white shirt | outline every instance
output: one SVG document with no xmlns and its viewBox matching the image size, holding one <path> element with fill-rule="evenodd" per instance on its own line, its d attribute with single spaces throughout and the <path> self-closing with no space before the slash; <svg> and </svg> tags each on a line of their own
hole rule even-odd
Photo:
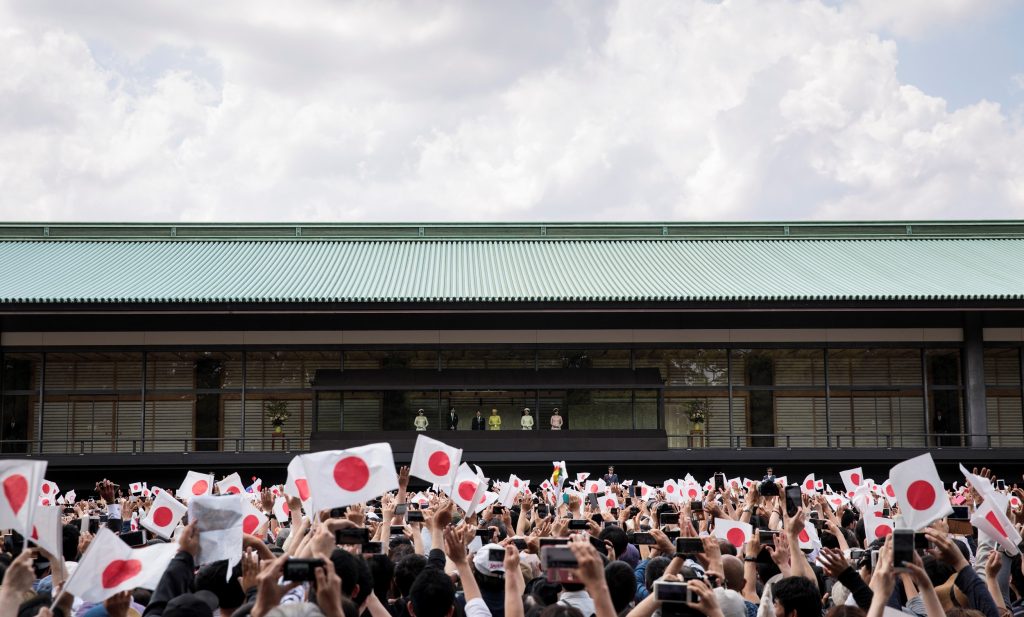
<svg viewBox="0 0 1024 617">
<path fill-rule="evenodd" d="M 561 604 L 576 608 L 581 611 L 584 617 L 593 617 L 596 613 L 596 608 L 593 600 L 585 590 L 579 591 L 563 591 L 558 602 Z"/>
<path fill-rule="evenodd" d="M 474 599 L 467 601 L 465 605 L 465 613 L 466 617 L 491 617 L 491 612 L 482 598 L 474 598 Z"/>
</svg>

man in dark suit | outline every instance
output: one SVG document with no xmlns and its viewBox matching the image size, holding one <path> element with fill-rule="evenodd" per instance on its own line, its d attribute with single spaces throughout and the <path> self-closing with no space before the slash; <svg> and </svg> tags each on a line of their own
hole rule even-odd
<svg viewBox="0 0 1024 617">
<path fill-rule="evenodd" d="M 609 485 L 619 483 L 619 477 L 615 472 L 613 466 L 608 466 L 608 473 L 603 476 L 604 482 Z"/>
<path fill-rule="evenodd" d="M 454 408 L 451 408 L 448 418 L 447 422 L 448 430 L 457 430 L 458 428 L 459 417 Z"/>
<path fill-rule="evenodd" d="M 483 417 L 481 412 L 482 411 L 478 410 L 472 420 L 471 430 L 486 430 L 486 418 Z"/>
</svg>

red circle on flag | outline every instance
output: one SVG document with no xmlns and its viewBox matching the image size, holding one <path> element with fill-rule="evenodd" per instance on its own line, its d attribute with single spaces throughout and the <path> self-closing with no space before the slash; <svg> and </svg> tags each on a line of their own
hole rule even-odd
<svg viewBox="0 0 1024 617">
<path fill-rule="evenodd" d="M 41 500 L 41 505 L 45 506 L 49 506 L 50 504 L 50 500 L 45 498 Z"/>
<path fill-rule="evenodd" d="M 861 482 L 861 478 L 860 474 L 856 473 L 852 473 L 850 477 L 852 482 L 855 486 L 859 486 Z"/>
<path fill-rule="evenodd" d="M 516 480 L 514 480 L 513 485 L 516 489 L 517 488 L 520 486 L 520 482 L 517 478 Z"/>
<path fill-rule="evenodd" d="M 608 508 L 613 508 L 617 506 L 617 502 L 613 499 L 607 499 L 604 505 Z"/>
<path fill-rule="evenodd" d="M 476 492 L 477 486 L 476 482 L 467 480 L 460 483 L 458 490 L 459 496 L 464 500 L 468 501 L 472 499 Z"/>
<path fill-rule="evenodd" d="M 806 543 L 810 542 L 810 538 L 809 534 L 806 529 L 802 529 L 799 535 L 799 540 L 802 542 Z"/>
<path fill-rule="evenodd" d="M 137 575 L 142 571 L 142 565 L 141 561 L 134 559 L 128 560 L 115 560 L 110 562 L 103 571 L 101 577 L 101 584 L 103 588 L 109 589 L 115 587 Z"/>
<path fill-rule="evenodd" d="M 285 515 L 290 515 L 290 509 L 288 505 L 287 500 L 282 500 L 281 505 L 283 511 Z"/>
<path fill-rule="evenodd" d="M 34 541 L 39 539 L 37 527 L 33 525 L 31 537 Z"/>
<path fill-rule="evenodd" d="M 259 527 L 260 521 L 258 517 L 252 514 L 246 516 L 243 520 L 243 533 L 251 535 Z"/>
<path fill-rule="evenodd" d="M 875 534 L 876 538 L 883 538 L 888 535 L 892 533 L 892 529 L 886 525 L 882 524 L 875 527 Z"/>
<path fill-rule="evenodd" d="M 688 496 L 692 499 L 696 498 L 698 494 L 696 489 L 692 488 L 688 491 Z"/>
<path fill-rule="evenodd" d="M 590 490 L 591 493 L 597 493 L 598 491 L 598 486 L 596 483 L 591 485 Z"/>
<path fill-rule="evenodd" d="M 809 490 L 813 490 L 814 488 L 814 483 L 812 480 L 808 480 L 805 484 L 806 489 Z"/>
<path fill-rule="evenodd" d="M 370 473 L 367 465 L 364 460 L 356 456 L 349 456 L 342 459 L 335 465 L 333 474 L 336 483 L 341 489 L 351 492 L 357 491 L 365 487 L 368 482 Z"/>
<path fill-rule="evenodd" d="M 430 472 L 437 476 L 447 476 L 451 468 L 451 462 L 449 457 L 444 451 L 436 451 L 429 456 L 428 461 L 428 468 Z"/>
<path fill-rule="evenodd" d="M 3 480 L 3 492 L 14 514 L 18 514 L 26 500 L 28 492 L 28 483 L 25 477 L 20 474 L 12 474 Z"/>
<path fill-rule="evenodd" d="M 888 496 L 895 498 L 895 492 L 892 486 L 889 484 L 886 488 L 886 492 Z"/>
<path fill-rule="evenodd" d="M 229 494 L 240 494 L 240 489 L 236 486 L 231 486 L 226 489 L 226 493 Z"/>
<path fill-rule="evenodd" d="M 209 485 L 207 480 L 199 480 L 192 485 L 191 490 L 194 495 L 203 495 L 207 492 Z"/>
<path fill-rule="evenodd" d="M 928 482 L 924 480 L 916 480 L 910 484 L 907 490 L 906 501 L 913 509 L 925 511 L 931 508 L 934 504 L 936 500 L 936 493 L 934 487 Z"/>
<path fill-rule="evenodd" d="M 742 529 L 734 527 L 730 529 L 726 532 L 726 539 L 737 548 L 742 548 L 745 540 L 745 535 Z"/>
<path fill-rule="evenodd" d="M 154 524 L 160 527 L 166 527 L 172 522 L 173 516 L 171 509 L 165 506 L 160 506 L 153 511 L 152 518 Z"/>
<path fill-rule="evenodd" d="M 295 480 L 296 489 L 298 489 L 299 497 L 301 501 L 308 501 L 310 494 L 307 480 L 304 478 L 299 478 Z"/>
<path fill-rule="evenodd" d="M 665 489 L 667 493 L 673 493 L 675 489 L 674 485 L 670 485 L 667 485 Z"/>
<path fill-rule="evenodd" d="M 50 485 L 46 483 L 44 483 L 42 487 L 42 491 L 45 495 L 50 493 Z"/>
</svg>

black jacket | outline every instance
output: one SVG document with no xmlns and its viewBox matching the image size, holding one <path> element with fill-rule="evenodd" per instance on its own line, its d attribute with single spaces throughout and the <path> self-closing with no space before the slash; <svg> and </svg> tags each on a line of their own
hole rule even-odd
<svg viewBox="0 0 1024 617">
<path fill-rule="evenodd" d="M 152 594 L 151 599 L 143 614 L 146 617 L 155 617 L 163 614 L 168 602 L 178 596 L 194 591 L 194 577 L 195 565 L 192 555 L 180 549 L 168 565 L 168 566 Z"/>
<path fill-rule="evenodd" d="M 486 430 L 486 417 L 480 416 L 473 416 L 471 428 L 473 430 Z"/>
<path fill-rule="evenodd" d="M 447 425 L 449 430 L 455 430 L 458 428 L 459 418 L 458 413 L 451 413 L 447 417 Z"/>
</svg>

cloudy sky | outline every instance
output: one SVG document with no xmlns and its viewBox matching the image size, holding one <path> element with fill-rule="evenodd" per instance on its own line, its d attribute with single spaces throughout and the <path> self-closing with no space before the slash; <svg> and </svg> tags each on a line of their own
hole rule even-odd
<svg viewBox="0 0 1024 617">
<path fill-rule="evenodd" d="M 423 2 L 106 1 L 0 0 L 0 220 L 206 221 L 405 220 L 674 220 L 1024 218 L 1024 2 L 1018 0 L 586 0 Z"/>
</svg>

